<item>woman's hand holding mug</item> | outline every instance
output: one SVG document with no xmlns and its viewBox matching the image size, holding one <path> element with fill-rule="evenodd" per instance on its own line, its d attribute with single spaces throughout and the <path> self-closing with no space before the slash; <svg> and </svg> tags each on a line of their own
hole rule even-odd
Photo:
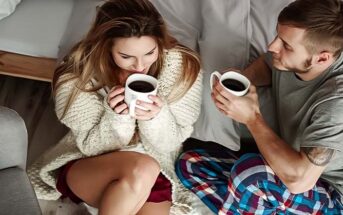
<svg viewBox="0 0 343 215">
<path fill-rule="evenodd" d="M 146 102 L 139 100 L 137 100 L 136 104 L 144 108 L 145 109 L 143 109 L 136 107 L 135 110 L 135 115 L 134 117 L 139 120 L 149 120 L 157 116 L 159 112 L 160 112 L 163 105 L 163 103 L 161 99 L 158 96 L 154 95 L 149 95 L 148 97 L 152 102 L 153 103 Z"/>
<path fill-rule="evenodd" d="M 119 86 L 114 86 L 109 92 L 107 101 L 109 105 L 114 111 L 115 113 L 120 114 L 128 114 L 129 112 L 128 106 L 127 105 L 124 101 L 125 96 L 124 95 L 125 88 L 118 85 Z"/>
<path fill-rule="evenodd" d="M 149 75 L 143 74 L 132 74 L 127 78 L 125 86 L 125 97 L 124 101 L 129 107 L 129 112 L 130 116 L 136 119 L 141 120 L 149 120 L 155 117 L 160 111 L 162 107 L 163 103 L 161 99 L 157 95 L 158 82 L 157 79 Z"/>
</svg>

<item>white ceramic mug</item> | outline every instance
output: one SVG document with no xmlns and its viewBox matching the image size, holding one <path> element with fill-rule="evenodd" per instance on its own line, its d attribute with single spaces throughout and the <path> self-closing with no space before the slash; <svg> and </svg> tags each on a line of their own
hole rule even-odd
<svg viewBox="0 0 343 215">
<path fill-rule="evenodd" d="M 228 91 L 233 94 L 237 96 L 244 96 L 248 91 L 250 86 L 250 82 L 246 77 L 239 73 L 234 71 L 229 71 L 222 74 L 221 74 L 217 71 L 216 71 L 211 74 L 210 81 L 211 90 L 213 90 L 214 77 L 216 76 L 219 79 L 219 83 Z M 230 79 L 232 79 L 237 81 L 244 85 L 244 89 L 240 90 L 234 90 L 229 88 L 223 84 L 223 80 L 224 81 Z"/>
<path fill-rule="evenodd" d="M 157 93 L 157 79 L 149 75 L 143 74 L 131 74 L 127 79 L 125 86 L 125 100 L 124 98 L 125 103 L 129 106 L 129 112 L 130 116 L 134 117 L 135 115 L 135 109 L 136 107 L 141 109 L 146 110 L 146 109 L 138 105 L 136 105 L 137 100 L 139 100 L 152 103 L 152 101 L 147 97 L 150 95 L 156 95 Z M 141 82 L 146 82 L 142 85 L 146 84 L 150 85 L 149 87 L 145 87 L 141 85 L 140 86 L 141 89 L 135 88 L 134 90 L 132 84 L 139 83 L 137 82 L 143 83 Z M 150 88 L 151 87 L 150 91 L 148 88 Z"/>
</svg>

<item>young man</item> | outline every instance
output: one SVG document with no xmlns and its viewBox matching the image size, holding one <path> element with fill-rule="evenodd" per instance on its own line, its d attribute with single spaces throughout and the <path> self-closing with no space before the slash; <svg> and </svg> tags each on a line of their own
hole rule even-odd
<svg viewBox="0 0 343 215">
<path fill-rule="evenodd" d="M 278 18 L 277 35 L 268 48 L 269 52 L 262 56 L 242 72 L 251 80 L 252 84 L 248 94 L 242 97 L 236 97 L 228 92 L 216 81 L 212 94 L 213 99 L 218 109 L 227 116 L 246 125 L 256 141 L 260 154 L 245 154 L 239 157 L 236 153 L 225 148 L 215 149 L 196 149 L 185 151 L 180 157 L 176 165 L 176 171 L 183 184 L 197 195 L 215 213 L 224 214 L 343 214 L 343 76 L 343 2 L 339 0 L 297 0 L 283 9 Z M 271 85 L 275 102 L 275 109 L 279 128 L 275 131 L 268 126 L 261 115 L 255 86 L 266 86 Z"/>
</svg>

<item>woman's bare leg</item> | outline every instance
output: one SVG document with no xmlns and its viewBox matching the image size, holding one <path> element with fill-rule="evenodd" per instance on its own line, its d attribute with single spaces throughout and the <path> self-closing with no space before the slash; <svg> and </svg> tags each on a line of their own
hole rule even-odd
<svg viewBox="0 0 343 215">
<path fill-rule="evenodd" d="M 151 192 L 147 193 L 147 195 L 141 199 L 141 200 L 136 206 L 133 211 L 135 211 L 134 215 L 135 214 L 139 213 L 138 212 L 143 206 L 146 202 L 150 194 L 150 193 Z"/>
<path fill-rule="evenodd" d="M 140 210 L 137 215 L 169 215 L 171 204 L 171 202 L 169 201 L 163 201 L 165 202 L 158 203 L 146 202 Z"/>
<path fill-rule="evenodd" d="M 99 215 L 114 214 L 121 214 L 125 215 L 134 214 L 138 211 L 145 202 L 153 186 L 160 171 L 160 168 L 156 160 L 149 156 L 140 153 L 132 152 L 119 151 L 80 160 L 74 163 L 68 172 L 67 177 L 67 183 L 71 190 L 80 198 L 88 204 L 99 209 Z"/>
</svg>

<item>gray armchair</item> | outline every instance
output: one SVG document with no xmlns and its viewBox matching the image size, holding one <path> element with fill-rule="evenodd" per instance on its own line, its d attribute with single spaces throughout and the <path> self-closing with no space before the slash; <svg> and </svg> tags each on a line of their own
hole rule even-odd
<svg viewBox="0 0 343 215">
<path fill-rule="evenodd" d="M 37 215 L 42 214 L 34 192 L 27 176 L 26 171 L 26 164 L 28 141 L 26 128 L 24 122 L 20 116 L 14 111 L 5 107 L 0 106 L 0 215 Z"/>
</svg>

